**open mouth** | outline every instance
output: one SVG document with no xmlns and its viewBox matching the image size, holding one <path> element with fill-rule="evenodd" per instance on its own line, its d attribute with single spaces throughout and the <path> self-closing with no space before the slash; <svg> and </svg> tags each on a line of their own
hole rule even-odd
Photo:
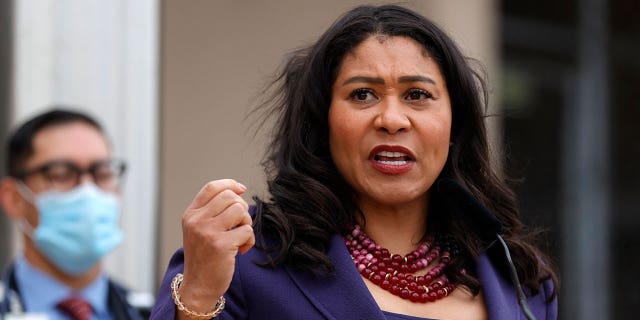
<svg viewBox="0 0 640 320">
<path fill-rule="evenodd" d="M 409 161 L 413 161 L 409 155 L 401 152 L 380 151 L 374 155 L 373 160 L 381 163 L 387 165 L 405 165 L 409 163 Z"/>
<path fill-rule="evenodd" d="M 399 146 L 393 146 L 381 145 L 376 147 L 370 152 L 369 159 L 373 167 L 381 173 L 391 175 L 397 175 L 409 172 L 415 163 L 415 158 L 411 152 L 407 148 Z"/>
</svg>

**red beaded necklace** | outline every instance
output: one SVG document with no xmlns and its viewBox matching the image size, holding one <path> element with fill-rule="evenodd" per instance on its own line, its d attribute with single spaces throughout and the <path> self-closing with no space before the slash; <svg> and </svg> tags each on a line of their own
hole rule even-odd
<svg viewBox="0 0 640 320">
<path fill-rule="evenodd" d="M 351 233 L 345 236 L 345 243 L 360 274 L 383 289 L 404 299 L 419 303 L 431 302 L 446 297 L 456 288 L 455 284 L 451 283 L 443 271 L 456 253 L 455 243 L 450 237 L 440 237 L 437 242 L 431 236 L 414 251 L 404 256 L 392 254 L 386 249 L 377 244 L 365 234 L 359 225 L 355 225 Z M 435 261 L 437 261 L 436 265 L 423 276 L 414 276 L 412 273 L 425 269 Z"/>
</svg>

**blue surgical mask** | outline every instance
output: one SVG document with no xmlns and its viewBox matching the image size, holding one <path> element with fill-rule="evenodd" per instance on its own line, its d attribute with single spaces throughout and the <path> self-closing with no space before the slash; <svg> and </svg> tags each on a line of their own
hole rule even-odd
<svg viewBox="0 0 640 320">
<path fill-rule="evenodd" d="M 103 191 L 91 183 L 86 183 L 68 191 L 49 191 L 38 194 L 33 201 L 39 213 L 39 223 L 35 230 L 30 230 L 23 225 L 23 229 L 31 238 L 39 250 L 52 262 L 65 273 L 71 275 L 79 275 L 84 273 L 96 264 L 105 255 L 115 248 L 122 240 L 123 236 L 118 224 L 120 204 L 118 198 L 113 194 Z"/>
</svg>

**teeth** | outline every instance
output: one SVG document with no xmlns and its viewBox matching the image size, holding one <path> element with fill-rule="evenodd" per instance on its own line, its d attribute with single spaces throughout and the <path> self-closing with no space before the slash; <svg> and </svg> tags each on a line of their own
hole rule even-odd
<svg viewBox="0 0 640 320">
<path fill-rule="evenodd" d="M 394 152 L 382 151 L 376 154 L 379 156 L 386 157 L 403 157 L 407 156 L 406 154 L 399 152 Z"/>
<path fill-rule="evenodd" d="M 382 160 L 384 161 L 379 161 L 380 163 L 388 165 L 404 165 L 408 163 L 408 161 L 390 161 Z"/>
</svg>

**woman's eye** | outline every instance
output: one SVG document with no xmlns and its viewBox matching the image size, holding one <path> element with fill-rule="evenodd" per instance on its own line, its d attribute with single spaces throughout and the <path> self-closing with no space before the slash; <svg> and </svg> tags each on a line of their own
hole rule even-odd
<svg viewBox="0 0 640 320">
<path fill-rule="evenodd" d="M 350 95 L 351 98 L 357 101 L 368 101 L 372 100 L 376 98 L 372 91 L 368 89 L 364 89 L 360 88 L 362 89 L 357 89 L 353 91 Z"/>
<path fill-rule="evenodd" d="M 408 93 L 406 97 L 407 100 L 422 100 L 432 98 L 432 94 L 427 91 L 420 89 L 411 89 Z"/>
</svg>

